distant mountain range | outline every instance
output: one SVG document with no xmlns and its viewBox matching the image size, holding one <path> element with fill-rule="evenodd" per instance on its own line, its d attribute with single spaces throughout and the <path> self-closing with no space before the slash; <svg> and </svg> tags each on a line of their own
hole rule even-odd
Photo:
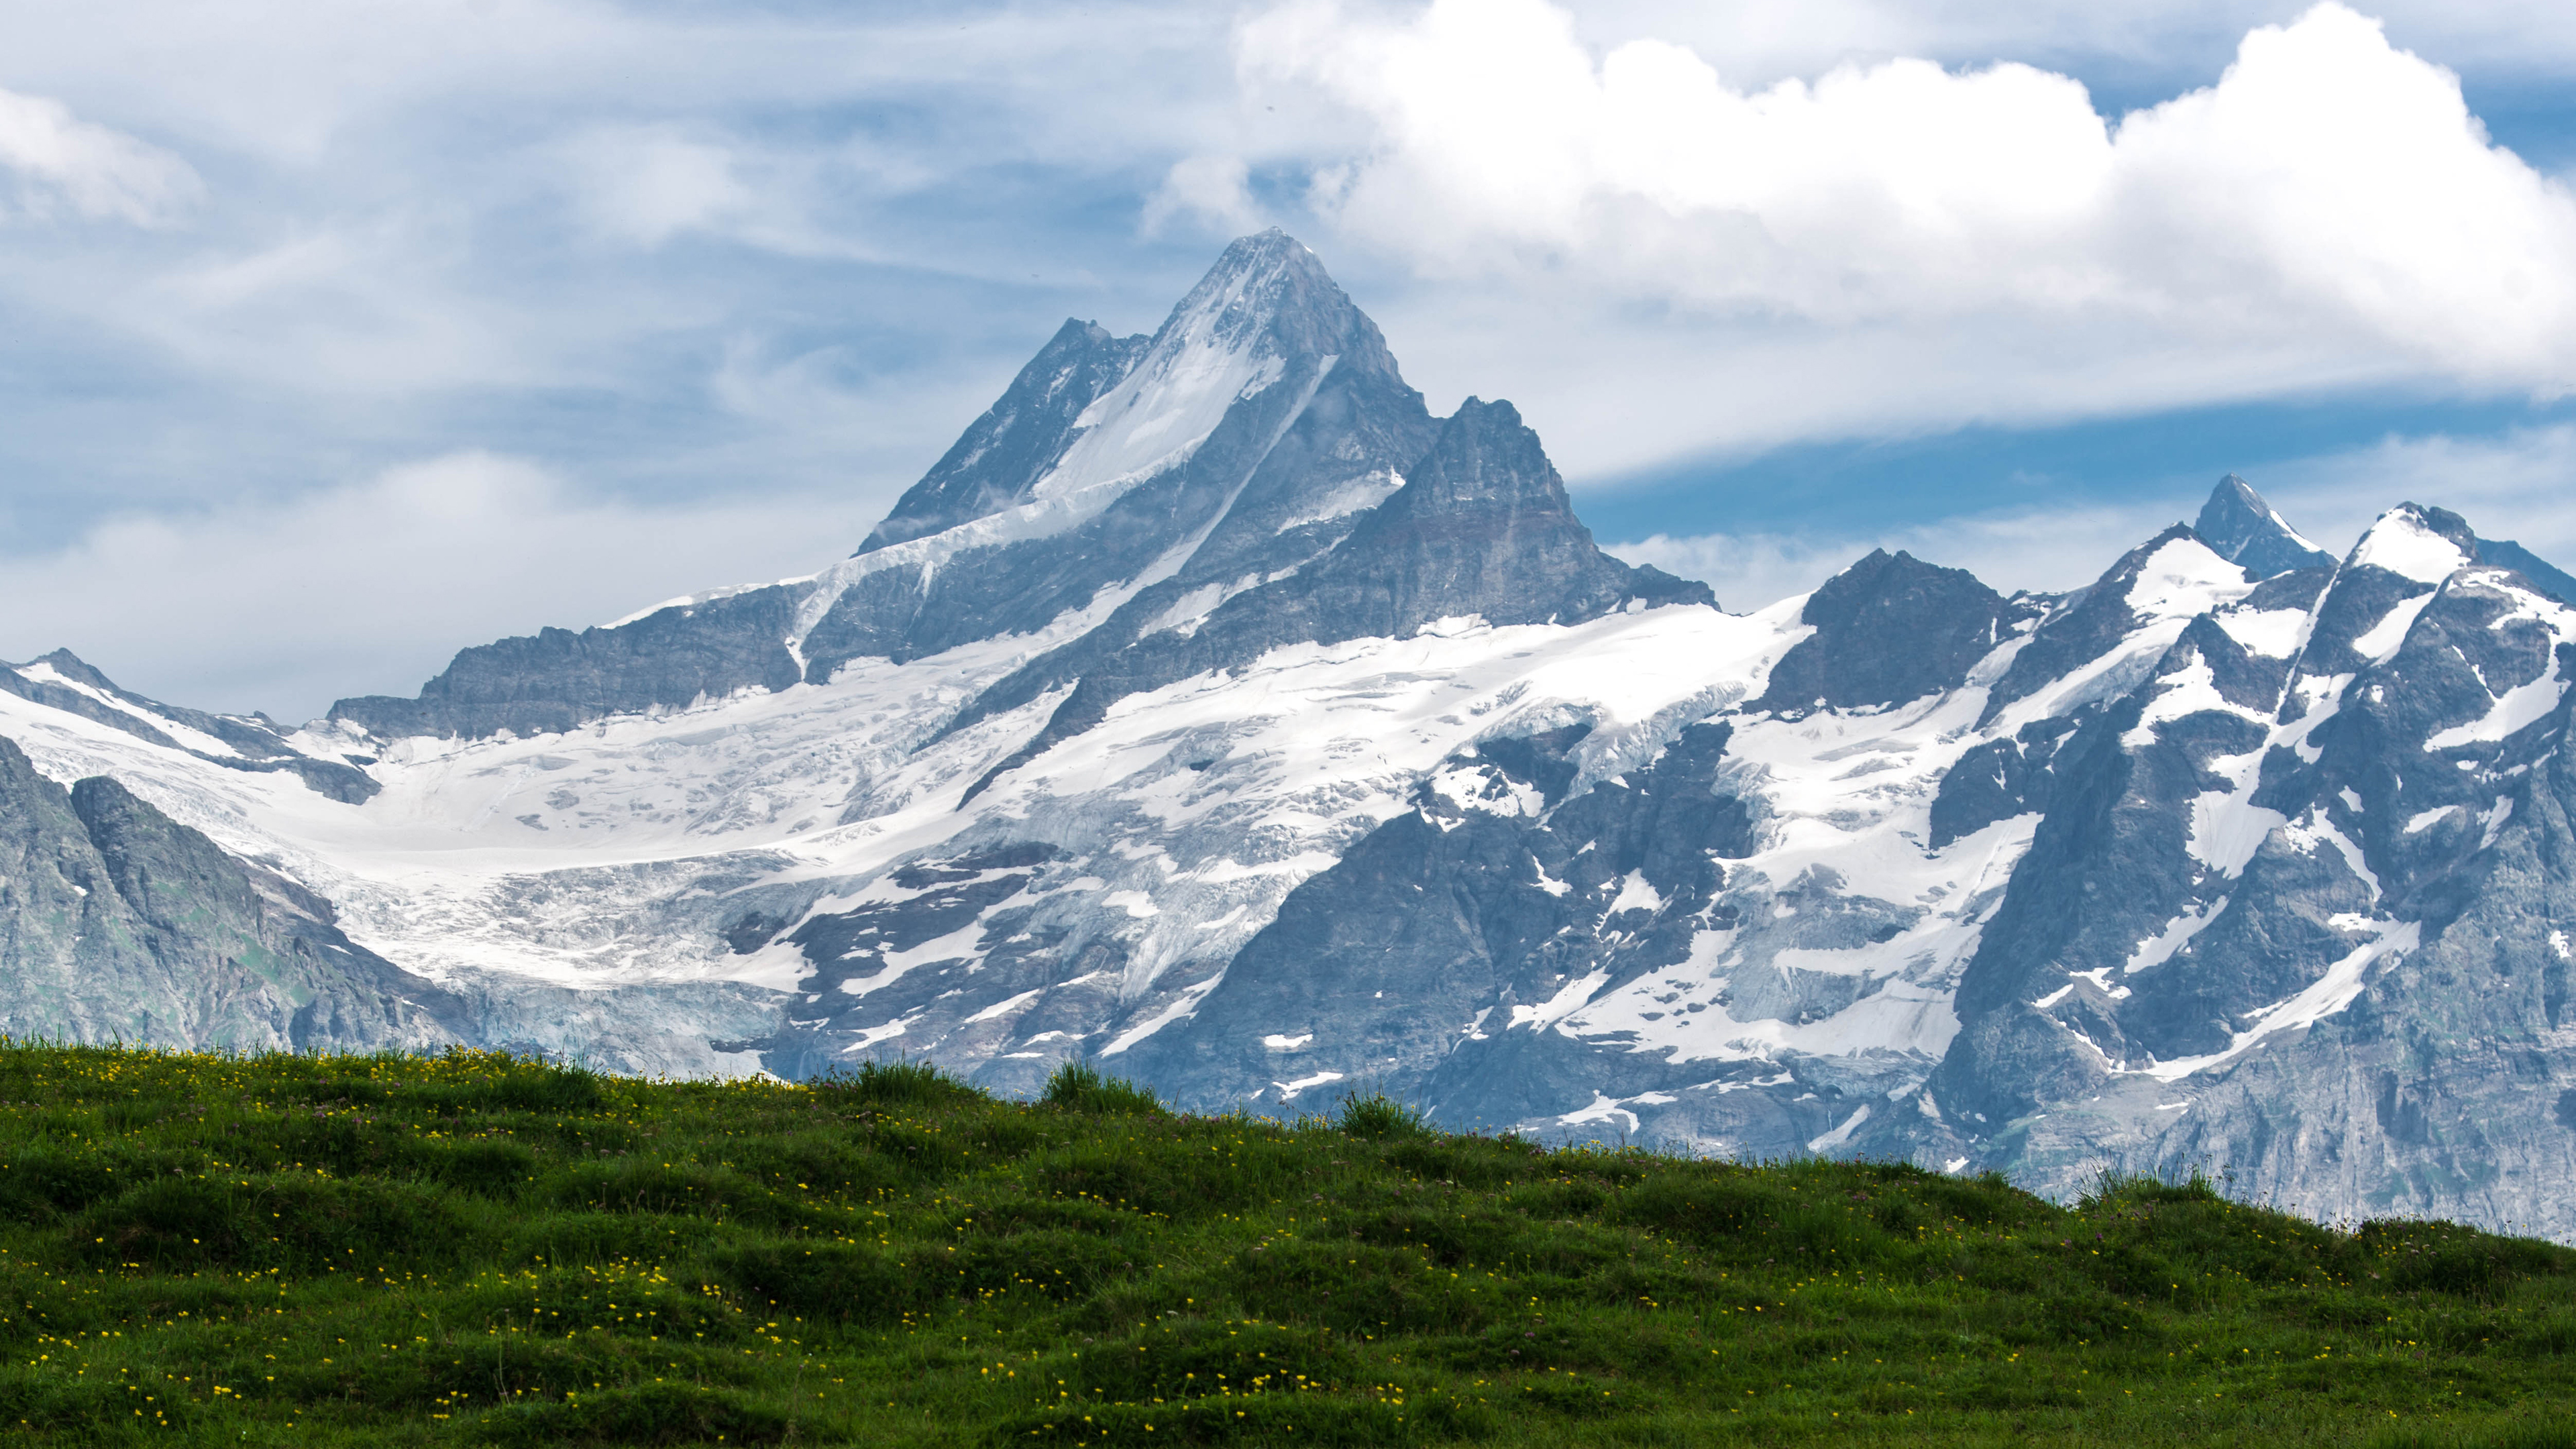
<svg viewBox="0 0 2576 1449">
<path fill-rule="evenodd" d="M 818 1074 L 869 1056 L 921 1056 L 1002 1091 L 1029 1091 L 1066 1057 L 1090 1057 L 1190 1108 L 1300 1113 L 1361 1087 L 1419 1100 L 1442 1125 L 1686 1143 L 1716 1154 L 1889 1156 L 2071 1192 L 2102 1169 L 2230 1171 L 2238 1189 L 2327 1217 L 2427 1212 L 2576 1238 L 2576 842 L 2567 681 L 2576 675 L 2576 579 L 2436 506 L 2392 509 L 2338 560 L 2237 480 L 2072 594 L 2003 596 L 1965 572 L 1874 552 L 1801 599 L 1730 615 L 1702 587 L 1602 553 L 1532 431 L 1507 402 L 1432 416 L 1377 332 L 1304 247 L 1275 231 L 1239 240 L 1151 337 L 1070 321 L 852 555 L 809 577 L 675 600 L 613 625 L 469 647 L 414 699 L 352 698 L 303 728 L 173 708 L 121 689 L 65 652 L 0 672 L 2 1026 L 12 1033 L 234 1047 L 504 1044 L 641 1072 Z"/>
</svg>

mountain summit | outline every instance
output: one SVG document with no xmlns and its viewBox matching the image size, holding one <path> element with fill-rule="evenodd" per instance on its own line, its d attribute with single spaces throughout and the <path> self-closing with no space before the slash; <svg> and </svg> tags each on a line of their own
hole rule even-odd
<svg viewBox="0 0 2576 1449">
<path fill-rule="evenodd" d="M 2305 567 L 2332 567 L 2334 557 L 2296 531 L 2245 480 L 2231 473 L 2219 481 L 2194 523 L 2194 532 L 2217 553 L 2262 579 Z"/>
<path fill-rule="evenodd" d="M 615 627 L 542 633 L 467 650 L 416 699 L 341 700 L 331 715 L 376 733 L 475 736 L 563 729 L 608 715 L 829 679 L 856 658 L 906 662 L 1006 636 L 1055 642 L 1058 652 L 970 716 L 1063 683 L 1181 618 L 1172 608 L 1205 597 L 1207 609 L 1256 582 L 1281 580 L 1335 549 L 1361 518 L 1393 499 L 1445 433 L 1401 375 L 1380 333 L 1303 245 L 1275 229 L 1235 241 L 1151 337 L 1115 338 L 1095 324 L 1070 319 L 850 558 L 815 576 L 678 603 Z M 1421 618 L 1506 611 L 1568 569 L 1599 576 L 1592 603 L 1565 601 L 1565 617 L 1635 599 L 1709 602 L 1705 589 L 1598 553 L 1531 436 L 1521 471 L 1546 483 L 1512 507 L 1513 526 L 1478 543 L 1473 569 L 1386 583 Z M 1407 516 L 1432 508 L 1417 491 L 1392 505 Z"/>
</svg>

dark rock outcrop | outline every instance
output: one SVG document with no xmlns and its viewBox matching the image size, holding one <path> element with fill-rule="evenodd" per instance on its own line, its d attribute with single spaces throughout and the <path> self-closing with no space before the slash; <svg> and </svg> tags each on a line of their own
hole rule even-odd
<svg viewBox="0 0 2576 1449">
<path fill-rule="evenodd" d="M 2126 554 L 2095 583 L 2069 597 L 2037 624 L 2027 645 L 2014 658 L 1993 687 L 1982 723 L 1990 722 L 2009 705 L 2103 657 L 2129 639 L 2140 622 L 2129 596 L 2149 563 L 2166 545 L 2198 538 L 2192 529 L 2178 523 Z"/>
<path fill-rule="evenodd" d="M 1749 708 L 1777 711 L 1891 706 L 1959 686 L 1972 666 L 1995 648 L 2027 613 L 1963 570 L 1934 567 L 1901 551 L 1893 556 L 1879 549 L 1818 587 L 1804 606 L 1800 619 L 1817 630 L 1774 665 L 1766 694 Z"/>
<path fill-rule="evenodd" d="M 1729 790 L 1722 775 L 1731 728 L 1721 723 L 1687 728 L 1653 765 L 1557 803 L 1581 727 L 1485 742 L 1451 764 L 1410 810 L 1377 827 L 1333 866 L 1292 892 L 1274 920 L 1239 953 L 1190 1019 L 1145 1039 L 1125 1063 L 1190 1103 L 1294 1103 L 1298 1081 L 1368 1083 L 1427 1104 L 1444 1123 L 1502 1125 L 1565 1097 L 1569 1063 L 1559 1059 L 1517 1080 L 1506 1060 L 1524 1051 L 1530 1032 L 1511 1032 L 1517 1008 L 1542 1005 L 1569 981 L 1600 973 L 1615 983 L 1683 959 L 1699 926 L 1732 921 L 1726 861 L 1749 854 L 1757 839 L 1755 807 Z M 1525 816 L 1510 801 L 1537 792 L 1546 814 Z"/>
<path fill-rule="evenodd" d="M 2477 559 L 2481 562 L 2518 571 L 2535 588 L 2562 603 L 2576 604 L 2576 576 L 2572 576 L 2513 541 L 2478 538 L 2474 540 Z"/>
<path fill-rule="evenodd" d="M 842 591 L 806 640 L 807 678 L 821 680 L 844 661 L 868 655 L 902 661 L 1004 633 L 1029 634 L 1160 567 L 1169 571 L 1072 644 L 1067 659 L 1096 659 L 1126 645 L 1193 592 L 1296 568 L 1338 542 L 1421 450 L 1432 426 L 1419 396 L 1404 382 L 1379 332 L 1302 245 L 1276 230 L 1237 241 L 1132 358 L 1133 392 L 1105 395 L 1101 407 L 1154 407 L 1161 392 L 1190 387 L 1192 374 L 1232 362 L 1252 378 L 1202 443 L 1126 490 L 1095 517 L 1041 537 L 965 543 L 942 554 L 935 569 L 889 568 L 868 573 Z M 1068 420 L 1058 454 L 1073 449 L 1082 430 Z M 1084 427 L 1118 428 L 1122 418 L 1103 414 Z"/>
<path fill-rule="evenodd" d="M 800 679 L 800 667 L 787 647 L 799 593 L 787 587 L 768 587 L 699 604 L 667 608 L 620 627 L 571 631 L 554 628 L 465 650 L 413 700 L 376 696 L 342 699 L 328 714 L 386 738 L 416 735 L 481 737 L 505 730 L 521 735 L 565 731 L 612 714 L 682 707 L 707 696 L 719 698 L 745 688 L 783 689 Z"/>
</svg>

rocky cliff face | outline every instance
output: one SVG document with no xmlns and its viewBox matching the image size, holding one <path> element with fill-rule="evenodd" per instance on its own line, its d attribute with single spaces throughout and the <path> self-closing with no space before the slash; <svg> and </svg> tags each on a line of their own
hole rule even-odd
<svg viewBox="0 0 2576 1449">
<path fill-rule="evenodd" d="M 1699 587 L 1605 557 L 1576 517 L 1536 431 L 1501 401 L 1431 417 L 1373 326 L 1302 247 L 1275 232 L 1239 241 L 1151 336 L 1068 322 L 854 554 L 809 577 L 672 602 L 620 624 L 469 648 L 415 700 L 350 700 L 302 731 L 157 706 L 61 655 L 0 674 L 0 732 L 25 746 L 10 809 L 26 824 L 9 888 L 45 892 L 9 944 L 13 1022 L 189 1041 L 510 1042 L 642 1071 L 814 1073 L 900 1052 L 1013 1091 L 1082 1056 L 1196 1107 L 1299 1112 L 1362 1086 L 1413 1097 L 1445 1124 L 1665 1140 L 1746 1156 L 1876 1153 L 2072 1191 L 2103 1167 L 2232 1169 L 2240 1186 L 2327 1215 L 2424 1210 L 2576 1236 L 2576 1054 L 2566 682 L 2576 664 L 2576 584 L 2435 506 L 2395 509 L 2340 559 L 2315 546 L 2239 478 L 2070 595 L 2005 597 L 1963 572 L 1878 552 L 1798 600 L 1732 616 Z"/>
<path fill-rule="evenodd" d="M 2333 556 L 2298 532 L 2243 479 L 2231 473 L 2221 480 L 2193 523 L 2193 530 L 2210 549 L 2257 577 L 2270 577 L 2302 569 L 2332 566 Z"/>
<path fill-rule="evenodd" d="M 68 790 L 40 774 L 17 746 L 0 738 L 0 961 L 0 1028 L 14 1035 L 237 1049 L 327 1049 L 422 1048 L 457 1042 L 463 1011 L 446 992 L 353 943 L 337 928 L 331 905 L 294 881 L 225 853 L 203 834 L 176 823 L 111 778 L 83 778 Z"/>
<path fill-rule="evenodd" d="M 367 696 L 338 701 L 330 714 L 386 739 L 418 735 L 488 736 L 506 731 L 522 735 L 567 731 L 602 717 L 679 706 L 746 690 L 781 690 L 799 681 L 803 670 L 789 643 L 800 591 L 779 585 L 663 609 L 628 624 L 573 632 L 558 627 L 465 650 L 414 699 Z"/>
<path fill-rule="evenodd" d="M 2552 1115 L 2570 1065 L 2562 1026 L 2568 913 L 2564 679 L 2576 658 L 2576 615 L 2515 572 L 2480 562 L 2477 540 L 2454 514 L 2410 505 L 2381 519 L 2302 611 L 2293 592 L 2256 590 L 2194 622 L 2151 673 L 2058 752 L 2053 802 L 1961 986 L 1962 1035 L 1914 1105 L 1864 1144 L 2000 1165 L 2062 1189 L 2104 1159 L 2142 1167 L 2226 1166 L 2253 1191 L 2334 1211 L 2435 1210 L 2576 1232 L 2576 1206 L 2554 1187 L 2576 1163 L 2576 1135 Z"/>
</svg>

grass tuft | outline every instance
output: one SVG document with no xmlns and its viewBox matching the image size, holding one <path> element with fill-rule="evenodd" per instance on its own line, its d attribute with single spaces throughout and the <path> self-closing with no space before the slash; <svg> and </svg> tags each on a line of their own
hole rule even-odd
<svg viewBox="0 0 2576 1449">
<path fill-rule="evenodd" d="M 1333 1124 L 1339 1131 L 1354 1137 L 1379 1140 L 1422 1135 L 1429 1130 L 1425 1114 L 1419 1108 L 1400 1102 L 1380 1090 L 1357 1093 L 1343 1099 L 1333 1117 Z"/>
<path fill-rule="evenodd" d="M 1057 1067 L 1048 1079 L 1041 1100 L 1048 1105 L 1086 1114 L 1127 1114 L 1160 1115 L 1166 1110 L 1152 1091 L 1124 1079 L 1106 1077 L 1089 1062 L 1068 1060 Z"/>
<path fill-rule="evenodd" d="M 982 1092 L 945 1074 L 931 1063 L 902 1059 L 866 1061 L 852 1071 L 839 1071 L 808 1083 L 808 1088 L 836 1101 L 882 1107 L 928 1107 L 981 1098 Z"/>
</svg>

